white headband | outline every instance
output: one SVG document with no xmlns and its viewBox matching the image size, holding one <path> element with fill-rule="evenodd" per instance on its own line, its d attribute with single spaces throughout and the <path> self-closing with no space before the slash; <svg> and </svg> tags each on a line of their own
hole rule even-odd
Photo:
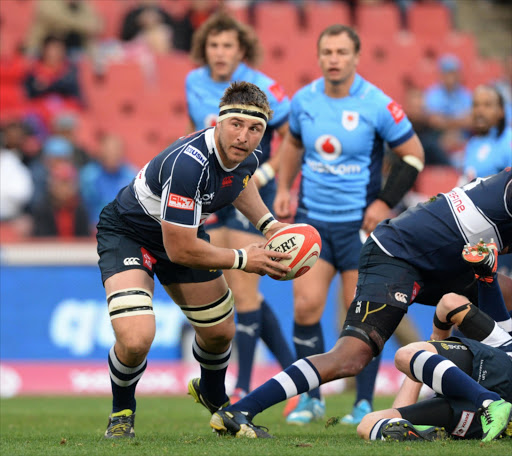
<svg viewBox="0 0 512 456">
<path fill-rule="evenodd" d="M 266 127 L 268 120 L 267 114 L 260 108 L 252 105 L 244 105 L 235 104 L 231 105 L 226 105 L 221 107 L 217 121 L 220 122 L 225 119 L 229 117 L 239 117 L 246 118 L 259 121 Z"/>
</svg>

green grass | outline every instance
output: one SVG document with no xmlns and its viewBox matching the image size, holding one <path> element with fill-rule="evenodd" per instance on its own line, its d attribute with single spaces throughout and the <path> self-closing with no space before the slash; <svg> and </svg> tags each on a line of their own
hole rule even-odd
<svg viewBox="0 0 512 456">
<path fill-rule="evenodd" d="M 161 455 L 210 456 L 253 456 L 264 455 L 287 456 L 329 456 L 333 455 L 414 456 L 512 456 L 512 438 L 484 444 L 478 441 L 412 442 L 402 443 L 376 442 L 364 442 L 357 437 L 354 427 L 339 425 L 326 428 L 322 421 L 303 428 L 286 425 L 281 415 L 283 405 L 278 405 L 256 417 L 255 423 L 267 425 L 276 439 L 268 440 L 235 439 L 230 437 L 217 437 L 208 426 L 209 414 L 189 397 L 139 397 L 136 424 L 137 438 L 129 441 L 107 441 L 102 438 L 107 422 L 110 402 L 109 398 L 84 397 L 24 398 L 5 399 L 0 401 L 0 452 L 1 456 L 20 455 L 96 455 L 100 456 L 117 455 L 157 456 Z M 327 397 L 327 417 L 341 416 L 351 408 L 352 394 Z M 392 398 L 377 398 L 375 407 L 386 408 L 391 404 Z"/>
</svg>

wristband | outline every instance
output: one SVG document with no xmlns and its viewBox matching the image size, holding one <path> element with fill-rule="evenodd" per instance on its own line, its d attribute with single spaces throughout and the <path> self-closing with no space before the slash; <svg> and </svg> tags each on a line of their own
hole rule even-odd
<svg viewBox="0 0 512 456">
<path fill-rule="evenodd" d="M 256 176 L 259 182 L 261 187 L 265 186 L 267 183 L 275 177 L 275 172 L 271 165 L 269 163 L 265 163 L 262 165 L 255 171 L 254 176 Z"/>
<path fill-rule="evenodd" d="M 261 217 L 259 221 L 257 223 L 255 227 L 265 236 L 266 232 L 270 229 L 270 227 L 276 223 L 278 223 L 270 212 L 268 212 L 268 213 Z"/>
<path fill-rule="evenodd" d="M 247 252 L 243 249 L 233 249 L 233 250 L 235 254 L 235 260 L 233 265 L 230 269 L 237 269 L 244 270 L 247 264 L 248 257 L 247 256 Z"/>
<path fill-rule="evenodd" d="M 392 167 L 384 187 L 379 193 L 378 198 L 386 203 L 391 208 L 395 207 L 406 193 L 413 185 L 419 172 L 423 169 L 423 164 L 421 160 L 411 155 L 407 155 L 399 160 Z"/>
</svg>

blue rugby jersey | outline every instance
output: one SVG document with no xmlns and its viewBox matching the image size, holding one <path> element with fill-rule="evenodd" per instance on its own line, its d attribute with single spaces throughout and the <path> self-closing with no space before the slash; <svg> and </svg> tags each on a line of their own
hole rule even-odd
<svg viewBox="0 0 512 456">
<path fill-rule="evenodd" d="M 211 77 L 208 65 L 201 67 L 190 72 L 186 79 L 186 94 L 189 115 L 196 129 L 208 128 L 215 125 L 219 111 L 219 103 L 225 91 L 233 81 L 243 81 L 250 82 L 258 86 L 267 96 L 271 108 L 274 112 L 273 117 L 268 124 L 260 146 L 263 153 L 261 163 L 267 161 L 270 156 L 270 148 L 273 132 L 285 123 L 288 119 L 290 104 L 288 97 L 284 94 L 283 89 L 273 80 L 262 73 L 241 63 L 234 72 L 231 81 L 214 81 Z"/>
<path fill-rule="evenodd" d="M 182 226 L 199 227 L 210 214 L 232 203 L 243 190 L 260 163 L 261 150 L 257 149 L 235 168 L 228 169 L 223 166 L 216 148 L 214 138 L 214 128 L 209 128 L 181 138 L 169 146 L 142 168 L 132 182 L 118 193 L 116 200 L 119 212 L 127 224 L 143 233 L 148 246 L 164 250 L 161 228 L 161 220 Z"/>
<path fill-rule="evenodd" d="M 362 219 L 366 207 L 375 200 L 381 188 L 381 172 L 385 140 L 391 148 L 399 146 L 414 135 L 411 124 L 400 106 L 375 86 L 356 74 L 348 96 L 341 98 L 330 98 L 325 93 L 325 83 L 323 78 L 317 79 L 297 92 L 292 100 L 289 123 L 291 133 L 303 143 L 304 151 L 298 211 L 306 213 L 309 218 L 323 221 L 346 222 Z"/>
<path fill-rule="evenodd" d="M 478 177 L 485 177 L 499 172 L 505 168 L 512 165 L 512 128 L 507 126 L 499 137 L 497 135 L 497 128 L 492 128 L 486 136 L 473 136 L 468 142 L 465 149 L 464 168 L 464 175 L 472 179 Z"/>
<path fill-rule="evenodd" d="M 409 209 L 394 219 L 388 219 L 380 223 L 372 233 L 372 237 L 386 254 L 402 259 L 419 269 L 443 276 L 456 275 L 469 267 L 462 258 L 461 253 L 465 243 L 476 244 L 481 238 L 488 242 L 493 237 L 499 250 L 512 243 L 512 175 L 511 168 L 507 168 L 499 173 L 487 178 L 479 178 L 461 187 L 444 194 L 440 194 L 434 199 Z"/>
</svg>

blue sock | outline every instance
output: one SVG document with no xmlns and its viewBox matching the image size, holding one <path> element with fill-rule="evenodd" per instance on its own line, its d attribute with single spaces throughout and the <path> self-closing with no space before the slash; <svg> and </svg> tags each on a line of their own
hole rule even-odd
<svg viewBox="0 0 512 456">
<path fill-rule="evenodd" d="M 323 353 L 325 351 L 324 344 L 323 334 L 320 322 L 313 325 L 300 325 L 294 322 L 294 334 L 293 339 L 298 359 L 306 358 L 310 356 Z M 315 389 L 308 392 L 311 397 L 320 399 L 321 397 L 319 389 Z"/>
<path fill-rule="evenodd" d="M 285 369 L 293 363 L 295 359 L 287 342 L 283 334 L 278 321 L 271 307 L 263 299 L 261 306 L 261 338 L 278 361 L 283 369 Z"/>
<path fill-rule="evenodd" d="M 478 281 L 478 307 L 495 321 L 503 328 L 507 331 L 512 331 L 512 325 L 511 316 L 506 307 L 501 289 L 498 282 L 496 273 L 493 282 L 489 283 Z"/>
<path fill-rule="evenodd" d="M 200 391 L 212 404 L 220 406 L 226 403 L 229 399 L 226 394 L 225 389 L 225 378 L 231 352 L 231 346 L 223 353 L 217 354 L 207 352 L 199 346 L 196 339 L 194 337 L 193 348 L 193 354 L 196 360 L 200 363 L 201 369 Z"/>
<path fill-rule="evenodd" d="M 112 412 L 115 413 L 126 409 L 130 409 L 135 413 L 136 407 L 135 390 L 138 382 L 147 366 L 147 360 L 145 360 L 137 366 L 133 367 L 127 366 L 118 359 L 113 346 L 110 350 L 108 358 L 109 369 L 113 398 Z"/>
<path fill-rule="evenodd" d="M 237 313 L 237 328 L 235 338 L 237 344 L 239 369 L 236 387 L 248 392 L 250 389 L 250 382 L 256 345 L 260 337 L 261 327 L 262 308 L 254 311 Z"/>
<path fill-rule="evenodd" d="M 356 385 L 357 393 L 356 397 L 355 404 L 364 399 L 368 401 L 372 406 L 373 400 L 375 383 L 380 363 L 381 355 L 379 355 L 372 360 L 356 377 Z"/>
<path fill-rule="evenodd" d="M 231 411 L 235 410 L 248 412 L 251 417 L 282 401 L 315 388 L 317 389 L 321 381 L 319 373 L 309 360 L 305 359 L 301 359 L 263 384 L 248 395 L 226 409 Z"/>
<path fill-rule="evenodd" d="M 489 391 L 460 369 L 452 362 L 441 356 L 425 350 L 420 350 L 412 358 L 410 362 L 410 368 L 411 372 L 416 379 L 433 389 L 436 393 L 441 394 L 449 398 L 463 398 L 472 401 L 477 408 L 481 406 L 484 400 L 499 400 L 500 396 L 496 393 Z"/>
</svg>

